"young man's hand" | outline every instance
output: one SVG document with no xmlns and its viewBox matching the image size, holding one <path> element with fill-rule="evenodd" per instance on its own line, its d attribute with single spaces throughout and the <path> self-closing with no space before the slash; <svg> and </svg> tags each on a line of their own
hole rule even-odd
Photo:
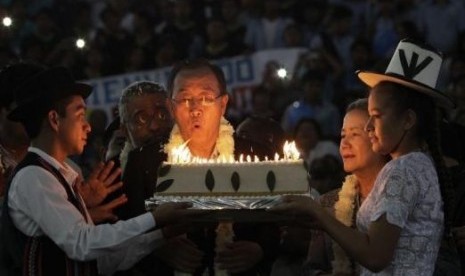
<svg viewBox="0 0 465 276">
<path fill-rule="evenodd" d="M 115 179 L 122 173 L 120 168 L 113 170 L 114 164 L 115 162 L 111 161 L 105 164 L 100 162 L 94 169 L 87 180 L 84 182 L 79 180 L 77 188 L 87 207 L 90 208 L 98 206 L 108 195 L 121 188 L 123 184 L 121 181 L 115 183 Z"/>
<path fill-rule="evenodd" d="M 123 194 L 117 198 L 105 204 L 102 204 L 98 206 L 88 209 L 88 211 L 95 225 L 104 222 L 110 221 L 111 222 L 116 222 L 119 218 L 114 214 L 113 210 L 118 207 L 125 204 L 126 203 L 128 199 L 127 199 L 126 195 Z"/>
</svg>

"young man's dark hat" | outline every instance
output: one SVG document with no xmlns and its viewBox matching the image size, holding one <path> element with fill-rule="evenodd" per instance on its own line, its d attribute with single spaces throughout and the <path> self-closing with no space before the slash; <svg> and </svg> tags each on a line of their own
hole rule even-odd
<svg viewBox="0 0 465 276">
<path fill-rule="evenodd" d="M 12 107 L 15 99 L 14 95 L 14 91 L 23 83 L 30 77 L 44 70 L 44 67 L 37 64 L 25 62 L 17 62 L 19 63 L 10 64 L 4 67 L 0 71 L 0 108 L 7 108 L 7 109 Z"/>
<path fill-rule="evenodd" d="M 16 89 L 15 94 L 15 99 L 17 107 L 8 114 L 8 119 L 15 121 L 24 122 L 31 118 L 31 117 L 44 114 L 53 107 L 53 104 L 60 100 L 73 95 L 81 95 L 84 99 L 89 96 L 92 90 L 91 86 L 87 84 L 76 82 L 69 70 L 63 67 L 54 67 L 52 68 L 45 69 L 31 77 Z"/>
</svg>

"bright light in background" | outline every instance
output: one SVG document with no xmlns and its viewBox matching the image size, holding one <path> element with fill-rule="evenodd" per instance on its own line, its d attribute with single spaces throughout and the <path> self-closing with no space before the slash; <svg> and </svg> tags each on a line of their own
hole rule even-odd
<svg viewBox="0 0 465 276">
<path fill-rule="evenodd" d="M 6 27 L 10 27 L 11 26 L 13 22 L 11 18 L 11 17 L 6 16 L 6 18 L 5 16 L 2 20 L 2 24 Z"/>
<path fill-rule="evenodd" d="M 80 49 L 83 49 L 81 48 L 85 47 L 86 43 L 84 39 L 80 38 L 79 37 L 76 41 L 76 47 Z"/>
<path fill-rule="evenodd" d="M 281 68 L 277 70 L 277 74 L 279 78 L 285 78 L 287 75 L 287 70 L 285 68 Z"/>
</svg>

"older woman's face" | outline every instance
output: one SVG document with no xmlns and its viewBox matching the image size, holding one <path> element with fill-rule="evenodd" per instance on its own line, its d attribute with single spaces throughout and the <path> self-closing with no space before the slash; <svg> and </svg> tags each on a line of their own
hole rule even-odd
<svg viewBox="0 0 465 276">
<path fill-rule="evenodd" d="M 368 112 L 360 110 L 352 110 L 345 115 L 341 132 L 340 153 L 343 159 L 344 170 L 350 173 L 354 173 L 368 169 L 374 164 L 378 164 L 377 159 L 382 158 L 380 154 L 373 152 L 368 133 L 364 131 L 364 127 L 369 118 Z"/>
</svg>

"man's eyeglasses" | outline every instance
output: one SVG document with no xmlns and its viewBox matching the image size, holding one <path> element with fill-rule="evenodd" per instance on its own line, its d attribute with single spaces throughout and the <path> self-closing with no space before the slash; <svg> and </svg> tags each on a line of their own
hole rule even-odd
<svg viewBox="0 0 465 276">
<path fill-rule="evenodd" d="M 223 96 L 223 95 L 214 96 L 212 95 L 206 95 L 194 98 L 190 98 L 172 99 L 172 100 L 176 105 L 181 106 L 188 108 L 194 105 L 195 104 L 199 104 L 202 106 L 212 106 L 219 98 Z"/>
<path fill-rule="evenodd" d="M 153 112 L 148 112 L 143 110 L 136 112 L 133 116 L 133 121 L 136 126 L 141 127 L 150 125 L 155 118 L 158 121 L 163 121 L 168 120 L 170 115 L 169 114 L 168 110 L 164 109 L 157 109 Z"/>
</svg>

